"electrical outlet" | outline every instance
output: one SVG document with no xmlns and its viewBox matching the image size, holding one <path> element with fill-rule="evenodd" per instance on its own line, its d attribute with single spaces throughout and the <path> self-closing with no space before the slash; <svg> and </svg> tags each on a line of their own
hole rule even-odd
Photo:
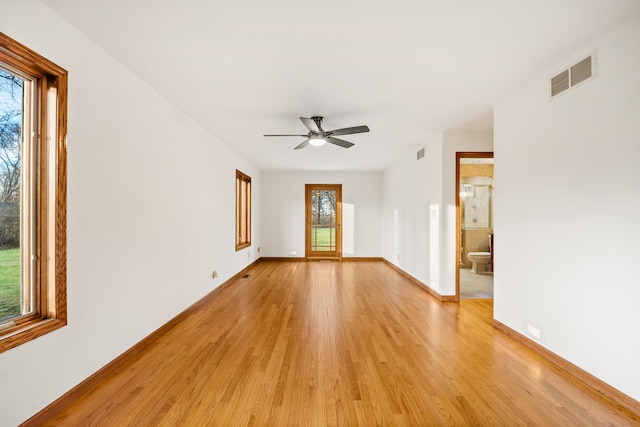
<svg viewBox="0 0 640 427">
<path fill-rule="evenodd" d="M 528 322 L 526 322 L 526 329 L 527 335 L 536 341 L 542 343 L 544 342 L 544 338 L 543 329 L 540 327 L 532 324 Z"/>
<path fill-rule="evenodd" d="M 257 252 L 260 253 L 261 252 L 261 248 L 259 247 L 257 247 Z"/>
<path fill-rule="evenodd" d="M 216 270 L 213 270 L 211 274 L 211 278 L 217 278 L 218 276 L 218 274 Z"/>
</svg>

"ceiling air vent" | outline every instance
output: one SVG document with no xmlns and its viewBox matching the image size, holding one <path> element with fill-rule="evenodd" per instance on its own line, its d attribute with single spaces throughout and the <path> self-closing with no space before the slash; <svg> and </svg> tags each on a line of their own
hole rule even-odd
<svg viewBox="0 0 640 427">
<path fill-rule="evenodd" d="M 594 53 L 551 78 L 550 87 L 551 99 L 563 92 L 577 85 L 590 79 L 595 76 L 596 57 Z"/>
<path fill-rule="evenodd" d="M 425 150 L 426 149 L 422 148 L 421 149 L 417 151 L 417 160 L 419 160 L 423 158 L 425 154 Z"/>
</svg>

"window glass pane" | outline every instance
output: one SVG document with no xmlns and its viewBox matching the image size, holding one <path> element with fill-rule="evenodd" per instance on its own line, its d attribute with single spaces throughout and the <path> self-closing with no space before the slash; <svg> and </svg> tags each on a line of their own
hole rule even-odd
<svg viewBox="0 0 640 427">
<path fill-rule="evenodd" d="M 245 229 L 246 231 L 246 203 L 245 205 L 246 197 L 246 182 L 242 179 L 240 187 L 241 188 L 240 193 L 240 211 L 239 215 L 240 227 L 240 242 L 242 243 L 246 242 Z"/>
<path fill-rule="evenodd" d="M 249 179 L 247 180 L 246 195 L 246 203 L 245 234 L 245 241 L 250 244 L 251 238 L 251 180 Z"/>
<path fill-rule="evenodd" d="M 23 290 L 21 284 L 21 259 L 21 209 L 21 198 L 25 195 L 21 194 L 22 164 L 22 137 L 24 100 L 23 91 L 25 84 L 23 80 L 6 70 L 0 68 L 0 321 L 23 314 L 29 311 L 30 289 Z"/>
<path fill-rule="evenodd" d="M 336 251 L 336 192 L 333 190 L 317 190 L 312 192 L 312 202 L 311 211 L 312 215 L 311 222 L 311 251 Z"/>
</svg>

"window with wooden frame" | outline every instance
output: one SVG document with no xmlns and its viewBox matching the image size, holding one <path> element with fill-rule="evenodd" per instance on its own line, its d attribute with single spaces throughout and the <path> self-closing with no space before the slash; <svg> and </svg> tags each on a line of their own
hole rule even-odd
<svg viewBox="0 0 640 427">
<path fill-rule="evenodd" d="M 237 170 L 236 171 L 236 251 L 251 246 L 251 177 Z"/>
<path fill-rule="evenodd" d="M 66 325 L 67 321 L 66 300 L 66 160 L 67 72 L 62 68 L 0 32 L 0 352 L 8 350 Z"/>
</svg>

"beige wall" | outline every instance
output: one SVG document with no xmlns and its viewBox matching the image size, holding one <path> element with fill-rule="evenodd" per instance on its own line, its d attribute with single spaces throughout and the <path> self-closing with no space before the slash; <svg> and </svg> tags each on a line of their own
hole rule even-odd
<svg viewBox="0 0 640 427">
<path fill-rule="evenodd" d="M 493 178 L 494 174 L 494 164 L 460 164 L 460 177 L 484 176 Z"/>
</svg>

